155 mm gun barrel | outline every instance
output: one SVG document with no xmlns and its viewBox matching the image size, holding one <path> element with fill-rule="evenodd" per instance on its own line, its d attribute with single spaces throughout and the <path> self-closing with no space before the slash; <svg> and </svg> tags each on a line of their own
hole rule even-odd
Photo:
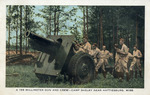
<svg viewBox="0 0 150 95">
<path fill-rule="evenodd" d="M 55 40 L 51 39 L 48 39 L 40 36 L 31 32 L 26 32 L 25 35 L 25 37 L 29 37 L 30 38 L 29 41 L 31 47 L 36 50 L 47 53 L 48 54 L 52 54 L 56 52 L 59 48 L 61 44 L 62 40 L 60 39 Z"/>
</svg>

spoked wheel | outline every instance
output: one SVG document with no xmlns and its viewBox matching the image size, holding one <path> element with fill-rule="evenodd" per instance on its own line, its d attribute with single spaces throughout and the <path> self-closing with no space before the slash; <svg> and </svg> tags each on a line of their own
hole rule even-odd
<svg viewBox="0 0 150 95">
<path fill-rule="evenodd" d="M 89 54 L 81 52 L 80 52 L 76 54 L 71 58 L 68 68 L 69 74 L 69 76 L 73 78 L 74 83 L 80 84 L 81 83 L 85 83 L 89 82 L 94 79 L 95 75 L 95 69 L 94 62 L 92 58 Z"/>
</svg>

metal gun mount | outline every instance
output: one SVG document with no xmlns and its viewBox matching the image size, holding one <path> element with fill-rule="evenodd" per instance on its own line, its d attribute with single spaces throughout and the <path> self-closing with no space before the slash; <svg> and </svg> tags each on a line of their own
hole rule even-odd
<svg viewBox="0 0 150 95">
<path fill-rule="evenodd" d="M 30 38 L 29 41 L 31 48 L 32 48 L 41 52 L 40 53 L 37 59 L 37 61 L 35 65 L 35 73 L 37 77 L 41 80 L 43 79 L 47 79 L 48 76 L 58 76 L 59 74 L 68 75 L 69 79 L 74 79 L 72 80 L 76 83 L 85 83 L 90 81 L 94 79 L 95 74 L 95 70 L 93 58 L 88 54 L 83 52 L 80 52 L 76 54 L 73 52 L 74 44 L 73 45 L 74 36 L 72 35 L 64 35 L 54 36 L 50 36 L 50 39 L 44 38 L 36 34 L 30 32 L 26 32 L 25 35 L 25 36 Z"/>
</svg>

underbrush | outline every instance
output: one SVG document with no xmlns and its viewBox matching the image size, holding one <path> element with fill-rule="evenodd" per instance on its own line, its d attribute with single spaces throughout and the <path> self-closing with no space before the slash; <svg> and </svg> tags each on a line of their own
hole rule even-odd
<svg viewBox="0 0 150 95">
<path fill-rule="evenodd" d="M 125 80 L 122 81 L 124 82 L 119 82 L 118 79 L 114 78 L 113 77 L 112 75 L 108 73 L 106 79 L 104 79 L 102 74 L 98 74 L 98 75 L 97 79 L 96 79 L 91 82 L 84 84 L 76 85 L 78 84 L 70 84 L 69 81 L 64 82 L 63 77 L 61 77 L 62 79 L 61 81 L 57 82 L 54 83 L 50 81 L 46 83 L 40 82 L 38 78 L 35 75 L 33 71 L 34 67 L 33 65 L 14 65 L 10 66 L 6 66 L 6 87 L 40 87 L 45 88 L 43 87 L 50 88 L 144 88 L 144 78 L 139 78 L 139 76 L 136 80 L 135 78 L 131 80 L 128 82 Z M 17 74 L 17 76 L 13 76 L 13 74 Z"/>
</svg>

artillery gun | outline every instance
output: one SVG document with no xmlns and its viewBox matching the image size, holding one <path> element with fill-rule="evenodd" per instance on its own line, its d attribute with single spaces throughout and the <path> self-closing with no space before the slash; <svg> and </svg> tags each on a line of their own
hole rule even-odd
<svg viewBox="0 0 150 95">
<path fill-rule="evenodd" d="M 34 50 L 40 51 L 39 55 L 35 64 L 35 73 L 37 77 L 41 80 L 47 80 L 48 78 L 49 77 L 54 78 L 60 75 L 63 75 L 68 76 L 69 80 L 71 79 L 74 83 L 78 83 L 78 84 L 82 83 L 86 83 L 93 80 L 95 76 L 95 70 L 93 58 L 88 54 L 83 52 L 80 52 L 75 54 L 73 50 L 74 46 L 75 46 L 73 42 L 74 38 L 74 36 L 72 35 L 64 35 L 50 36 L 49 39 L 45 38 L 31 32 L 27 32 L 26 31 L 25 36 L 30 38 L 29 41 L 31 48 L 36 49 Z"/>
</svg>

